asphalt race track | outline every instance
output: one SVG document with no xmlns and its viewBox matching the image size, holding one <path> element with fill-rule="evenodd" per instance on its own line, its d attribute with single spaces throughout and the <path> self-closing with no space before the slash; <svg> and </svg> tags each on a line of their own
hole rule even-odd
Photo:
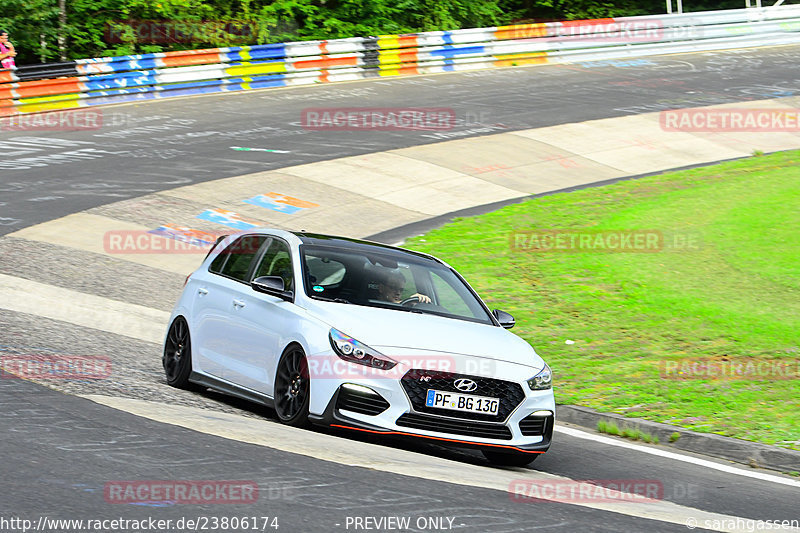
<svg viewBox="0 0 800 533">
<path fill-rule="evenodd" d="M 306 531 L 402 530 L 389 517 L 411 521 L 405 531 L 686 531 L 686 525 L 720 531 L 750 531 L 756 520 L 800 520 L 800 483 L 796 478 L 686 454 L 682 460 L 663 454 L 663 447 L 606 443 L 592 433 L 565 426 L 558 427 L 551 450 L 526 469 L 490 468 L 479 453 L 324 430 L 290 430 L 276 424 L 273 413 L 211 392 L 191 393 L 170 389 L 163 380 L 157 343 L 30 314 L 4 310 L 0 316 L 0 353 L 107 354 L 124 373 L 96 385 L 58 383 L 59 391 L 20 379 L 0 379 L 0 441 L 2 445 L 0 508 L 0 531 L 22 531 L 21 523 L 2 520 L 28 520 L 41 531 L 72 531 L 80 528 L 49 524 L 49 519 L 172 519 L 170 530 L 194 529 L 175 525 L 179 519 L 204 520 L 208 530 L 221 530 Z M 473 72 L 188 98 L 104 107 L 100 129 L 79 131 L 0 131 L 0 235 L 106 204 L 187 185 L 300 164 L 468 137 L 670 109 L 775 98 L 800 94 L 800 46 Z M 137 290 L 152 292 L 152 308 L 168 312 L 180 290 L 183 275 L 100 258 L 70 257 L 69 249 L 0 240 L 0 272 L 54 284 L 62 276 L 71 288 L 133 303 Z M 364 107 L 450 107 L 462 122 L 447 132 L 335 132 L 304 129 L 300 121 L 303 108 Z M 116 480 L 248 480 L 259 484 L 259 500 L 244 504 L 109 503 L 104 487 Z M 507 489 L 518 478 L 556 484 L 573 480 L 620 480 L 653 482 L 661 488 L 656 503 L 531 500 L 514 498 Z M 257 527 L 213 527 L 209 519 L 256 517 Z M 132 407 L 121 410 L 73 394 L 126 398 Z M 261 437 L 245 438 L 248 426 L 264 430 Z M 184 427 L 158 421 L 171 416 Z M 254 147 L 276 152 L 235 150 Z"/>
<path fill-rule="evenodd" d="M 234 95 L 213 95 L 139 104 L 126 104 L 104 108 L 99 130 L 64 132 L 0 131 L 0 150 L 1 235 L 40 222 L 118 200 L 183 185 L 310 162 L 477 135 L 655 111 L 789 96 L 800 93 L 800 80 L 796 73 L 800 48 L 790 46 L 765 49 L 681 55 L 563 65 L 528 67 L 259 91 Z M 306 108 L 363 107 L 435 107 L 452 109 L 462 125 L 446 132 L 339 132 L 306 130 L 301 125 L 301 111 Z M 230 147 L 282 150 L 290 153 L 241 152 Z M 78 156 L 58 157 L 78 151 Z M 51 139 L 38 142 L 30 137 Z"/>
</svg>

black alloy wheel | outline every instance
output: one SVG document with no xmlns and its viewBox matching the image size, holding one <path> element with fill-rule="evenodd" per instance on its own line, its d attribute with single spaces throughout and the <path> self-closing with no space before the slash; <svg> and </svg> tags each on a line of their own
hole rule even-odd
<svg viewBox="0 0 800 533">
<path fill-rule="evenodd" d="M 191 340 L 188 325 L 183 317 L 177 317 L 170 327 L 165 344 L 162 362 L 165 372 L 167 383 L 171 386 L 183 389 L 192 389 L 189 378 L 192 369 L 191 358 Z"/>
<path fill-rule="evenodd" d="M 298 427 L 308 426 L 308 419 L 310 392 L 310 383 L 307 359 L 301 347 L 293 345 L 285 350 L 278 364 L 275 382 L 275 410 L 280 422 L 287 425 Z"/>
</svg>

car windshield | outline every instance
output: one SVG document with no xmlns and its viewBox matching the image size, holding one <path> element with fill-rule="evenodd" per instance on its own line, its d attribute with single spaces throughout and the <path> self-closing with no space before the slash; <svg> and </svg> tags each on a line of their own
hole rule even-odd
<svg viewBox="0 0 800 533">
<path fill-rule="evenodd" d="M 310 298 L 402 311 L 433 314 L 458 319 L 489 324 L 493 323 L 485 308 L 459 276 L 449 268 L 431 259 L 396 250 L 365 247 L 357 249 L 347 249 L 303 244 L 302 249 L 306 293 Z"/>
</svg>

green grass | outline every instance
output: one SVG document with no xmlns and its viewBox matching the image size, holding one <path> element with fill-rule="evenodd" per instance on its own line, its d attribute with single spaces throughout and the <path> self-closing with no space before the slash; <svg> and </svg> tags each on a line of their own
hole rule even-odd
<svg viewBox="0 0 800 533">
<path fill-rule="evenodd" d="M 800 380 L 665 380 L 659 371 L 668 362 L 692 361 L 701 358 L 722 361 L 745 361 L 751 357 L 800 364 L 800 152 L 786 152 L 528 200 L 479 217 L 457 220 L 422 237 L 411 239 L 405 246 L 438 255 L 459 270 L 491 307 L 506 310 L 518 319 L 514 332 L 529 341 L 554 369 L 556 401 L 669 423 L 696 430 L 800 449 Z M 697 244 L 695 249 L 667 248 L 657 253 L 552 253 L 512 251 L 510 244 L 511 232 L 539 229 L 612 230 L 654 229 L 662 232 L 671 243 L 674 236 L 692 236 Z"/>
<path fill-rule="evenodd" d="M 634 440 L 641 440 L 649 444 L 659 444 L 659 440 L 658 436 L 652 435 L 637 429 L 626 427 L 622 429 L 619 428 L 616 423 L 600 420 L 597 424 L 597 428 L 598 432 L 612 435 Z"/>
</svg>

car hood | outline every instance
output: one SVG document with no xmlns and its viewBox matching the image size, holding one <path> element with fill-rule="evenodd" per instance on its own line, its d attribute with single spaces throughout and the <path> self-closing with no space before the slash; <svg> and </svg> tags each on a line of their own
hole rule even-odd
<svg viewBox="0 0 800 533">
<path fill-rule="evenodd" d="M 482 324 L 428 314 L 407 312 L 348 304 L 310 300 L 306 310 L 316 318 L 347 335 L 374 348 L 391 357 L 393 348 L 406 353 L 410 350 L 417 350 L 421 352 L 438 352 L 473 356 L 525 365 L 539 370 L 544 367 L 544 362 L 527 342 L 501 327 Z"/>
</svg>

